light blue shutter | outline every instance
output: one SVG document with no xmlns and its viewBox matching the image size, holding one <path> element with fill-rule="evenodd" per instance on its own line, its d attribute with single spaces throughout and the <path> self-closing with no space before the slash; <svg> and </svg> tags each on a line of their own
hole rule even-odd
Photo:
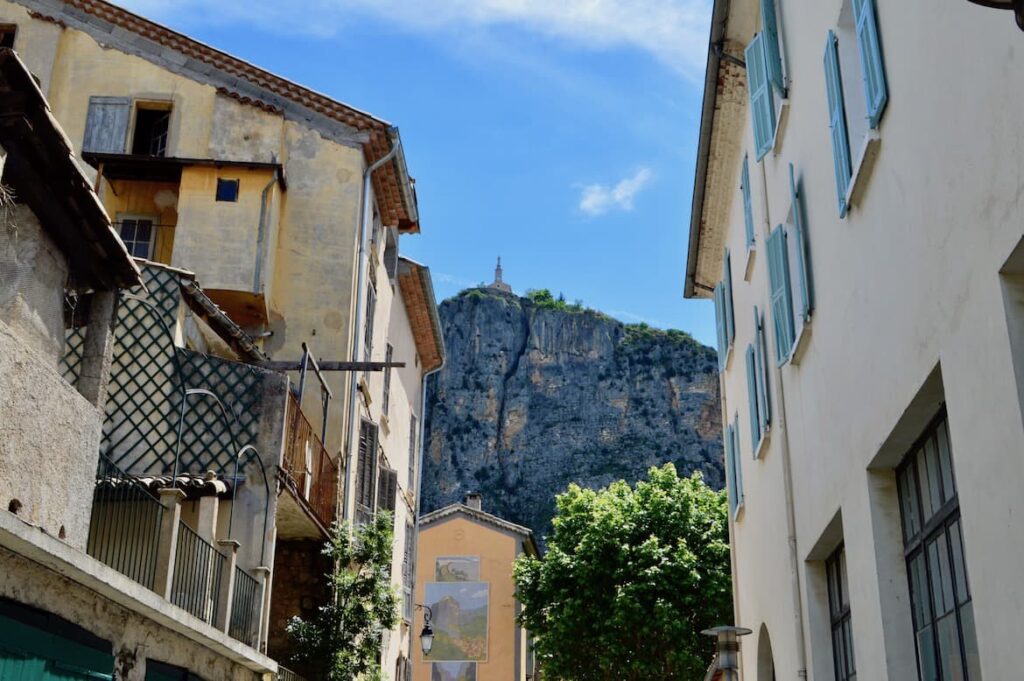
<svg viewBox="0 0 1024 681">
<path fill-rule="evenodd" d="M 764 37 L 764 50 L 768 79 L 783 98 L 786 90 L 783 75 L 778 25 L 775 6 L 775 0 L 761 0 L 761 8 L 762 30 Z"/>
<path fill-rule="evenodd" d="M 773 93 L 767 74 L 764 34 L 757 33 L 746 49 L 745 54 L 747 70 L 747 80 L 751 109 L 751 114 L 756 150 L 756 160 L 760 161 L 771 149 L 774 141 L 775 127 L 775 113 Z"/>
<path fill-rule="evenodd" d="M 839 214 L 842 219 L 847 214 L 846 194 L 852 175 L 848 136 L 836 35 L 830 30 L 827 37 L 824 59 L 832 146 L 834 159 L 835 177 L 838 199 Z"/>
<path fill-rule="evenodd" d="M 724 287 L 722 283 L 718 283 L 714 290 L 714 298 L 716 317 L 716 327 L 718 347 L 718 357 L 719 371 L 724 373 L 728 348 L 728 343 L 726 333 L 726 313 L 724 301 Z"/>
<path fill-rule="evenodd" d="M 738 494 L 736 458 L 734 448 L 733 426 L 731 424 L 726 426 L 724 434 L 725 436 L 725 452 L 728 495 L 731 512 L 734 514 L 739 502 Z"/>
<path fill-rule="evenodd" d="M 780 366 L 788 360 L 794 341 L 795 334 L 794 329 L 791 285 L 789 275 L 789 265 L 785 232 L 780 224 L 769 236 L 767 244 L 772 314 L 776 341 L 777 361 Z"/>
<path fill-rule="evenodd" d="M 123 97 L 114 97 L 92 96 L 89 101 L 82 151 L 86 152 L 107 153 L 125 153 L 127 131 L 131 105 L 131 99 Z"/>
<path fill-rule="evenodd" d="M 738 504 L 742 504 L 744 500 L 744 490 L 742 470 L 742 461 L 739 455 L 740 449 L 740 440 L 739 417 L 736 413 L 733 426 L 733 440 L 734 464 Z"/>
<path fill-rule="evenodd" d="M 755 235 L 753 218 L 748 156 L 744 155 L 741 179 L 741 190 L 743 201 L 743 205 L 746 235 L 746 244 L 748 249 L 754 248 L 755 242 Z"/>
<path fill-rule="evenodd" d="M 756 458 L 757 450 L 757 446 L 761 439 L 760 420 L 758 405 L 758 380 L 756 366 L 754 345 L 748 345 L 746 356 L 746 362 L 748 389 L 749 412 L 752 440 L 752 453 Z"/>
<path fill-rule="evenodd" d="M 869 125 L 873 129 L 877 127 L 887 102 L 887 85 L 884 70 L 884 65 L 879 38 L 874 0 L 853 0 L 856 28 Z"/>
<path fill-rule="evenodd" d="M 795 251 L 797 260 L 796 269 L 800 293 L 801 315 L 803 323 L 809 323 L 813 309 L 813 295 L 812 280 L 810 275 L 809 256 L 800 199 L 797 189 L 794 166 L 790 164 L 789 168 L 794 235 L 796 240 Z"/>
<path fill-rule="evenodd" d="M 758 382 L 758 412 L 760 419 L 762 434 L 767 433 L 771 419 L 771 407 L 768 389 L 767 356 L 767 346 L 763 315 L 755 305 L 754 311 L 755 325 L 756 349 L 755 360 L 756 374 Z"/>
<path fill-rule="evenodd" d="M 726 249 L 724 254 L 723 269 L 724 294 L 726 334 L 726 348 L 731 347 L 735 337 L 735 325 L 733 301 L 733 291 L 731 277 L 731 257 L 728 249 Z"/>
</svg>

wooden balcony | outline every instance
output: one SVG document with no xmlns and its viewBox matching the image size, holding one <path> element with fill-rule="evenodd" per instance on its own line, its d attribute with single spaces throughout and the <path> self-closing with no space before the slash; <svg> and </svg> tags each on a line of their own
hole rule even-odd
<svg viewBox="0 0 1024 681">
<path fill-rule="evenodd" d="M 289 394 L 283 459 L 281 466 L 281 476 L 290 494 L 282 497 L 278 512 L 278 538 L 318 538 L 326 533 L 335 519 L 338 498 L 339 468 L 327 452 L 320 438 L 306 417 L 294 395 Z"/>
</svg>

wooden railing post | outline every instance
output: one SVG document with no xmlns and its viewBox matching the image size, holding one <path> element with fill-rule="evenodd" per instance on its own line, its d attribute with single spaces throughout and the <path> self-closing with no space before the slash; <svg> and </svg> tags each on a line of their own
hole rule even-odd
<svg viewBox="0 0 1024 681">
<path fill-rule="evenodd" d="M 153 591 L 165 599 L 170 600 L 174 574 L 174 569 L 177 547 L 178 529 L 181 516 L 181 503 L 186 494 L 178 488 L 165 488 L 159 490 L 160 503 L 165 508 L 162 514 Z"/>
<path fill-rule="evenodd" d="M 231 540 L 218 540 L 217 544 L 226 559 L 224 565 L 227 575 L 221 575 L 220 590 L 218 595 L 217 614 L 217 620 L 212 624 L 218 629 L 229 634 L 232 610 L 235 582 L 237 555 L 240 545 L 239 541 Z"/>
</svg>

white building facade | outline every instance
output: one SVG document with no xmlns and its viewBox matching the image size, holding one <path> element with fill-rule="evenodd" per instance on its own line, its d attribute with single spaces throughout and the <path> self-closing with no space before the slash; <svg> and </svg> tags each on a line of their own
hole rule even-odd
<svg viewBox="0 0 1024 681">
<path fill-rule="evenodd" d="M 885 679 L 964 680 L 1021 678 L 1024 656 L 1015 638 L 1024 626 L 1024 593 L 1017 584 L 1024 557 L 1024 341 L 1024 134 L 1018 121 L 1024 98 L 1024 37 L 1009 14 L 959 0 L 937 3 L 924 0 L 715 0 L 686 277 L 686 296 L 716 300 L 733 557 L 735 623 L 754 632 L 742 642 L 743 681 Z"/>
</svg>

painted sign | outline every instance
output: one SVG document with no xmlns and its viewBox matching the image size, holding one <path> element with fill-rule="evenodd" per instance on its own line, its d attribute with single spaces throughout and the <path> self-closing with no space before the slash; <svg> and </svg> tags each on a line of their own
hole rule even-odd
<svg viewBox="0 0 1024 681">
<path fill-rule="evenodd" d="M 434 662 L 432 666 L 431 681 L 477 681 L 477 662 Z"/>
<path fill-rule="evenodd" d="M 426 584 L 426 604 L 431 608 L 432 614 L 431 624 L 434 630 L 434 643 L 429 659 L 440 661 L 485 661 L 487 657 L 489 595 L 489 584 L 482 582 L 435 582 Z"/>
<path fill-rule="evenodd" d="M 445 556 L 437 558 L 436 563 L 435 578 L 437 582 L 480 582 L 480 558 L 473 556 Z"/>
</svg>

